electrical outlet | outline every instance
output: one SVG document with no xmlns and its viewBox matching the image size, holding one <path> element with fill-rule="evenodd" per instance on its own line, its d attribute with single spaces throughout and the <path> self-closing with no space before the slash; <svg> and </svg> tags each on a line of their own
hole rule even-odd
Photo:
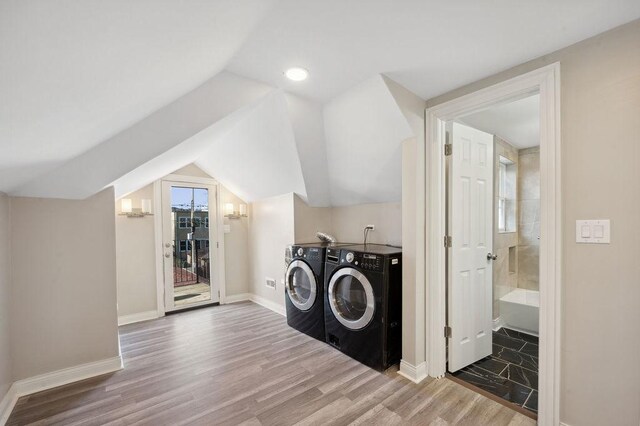
<svg viewBox="0 0 640 426">
<path fill-rule="evenodd" d="M 371 231 L 375 231 L 375 225 L 371 224 L 369 225 L 368 225 L 365 227 L 371 230 Z"/>
<path fill-rule="evenodd" d="M 276 287 L 276 280 L 271 278 L 266 277 L 266 286 L 269 288 L 275 289 Z"/>
</svg>

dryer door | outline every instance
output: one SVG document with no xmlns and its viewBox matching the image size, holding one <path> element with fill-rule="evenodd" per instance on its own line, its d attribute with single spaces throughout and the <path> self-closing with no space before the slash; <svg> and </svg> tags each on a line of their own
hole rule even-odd
<svg viewBox="0 0 640 426">
<path fill-rule="evenodd" d="M 317 289 L 317 284 L 315 276 L 308 264 L 301 260 L 294 260 L 288 266 L 285 277 L 286 281 L 285 287 L 290 300 L 297 308 L 303 311 L 309 310 L 313 305 L 316 299 Z"/>
<path fill-rule="evenodd" d="M 355 269 L 350 267 L 346 267 L 338 270 L 331 277 L 328 287 L 328 298 L 331 309 L 337 320 L 343 325 L 349 329 L 354 330 L 358 330 L 367 326 L 373 318 L 375 310 L 375 302 L 373 289 L 368 279 L 361 273 Z"/>
</svg>

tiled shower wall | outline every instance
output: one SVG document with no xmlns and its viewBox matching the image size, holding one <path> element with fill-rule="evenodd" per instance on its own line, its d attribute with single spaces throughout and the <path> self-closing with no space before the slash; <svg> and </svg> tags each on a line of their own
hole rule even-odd
<svg viewBox="0 0 640 426">
<path fill-rule="evenodd" d="M 539 147 L 519 150 L 518 185 L 518 207 L 519 215 L 517 259 L 518 264 L 517 287 L 533 290 L 539 290 L 539 247 L 540 225 L 540 158 Z"/>
<path fill-rule="evenodd" d="M 517 171 L 519 161 L 518 150 L 497 136 L 494 136 L 494 221 L 494 252 L 498 257 L 493 265 L 493 318 L 496 319 L 500 316 L 498 300 L 503 296 L 518 286 L 518 273 L 517 256 L 510 256 L 510 247 L 513 253 L 517 250 L 518 240 L 518 228 L 516 227 L 514 232 L 498 232 L 498 211 L 499 161 L 500 155 L 514 162 Z"/>
</svg>

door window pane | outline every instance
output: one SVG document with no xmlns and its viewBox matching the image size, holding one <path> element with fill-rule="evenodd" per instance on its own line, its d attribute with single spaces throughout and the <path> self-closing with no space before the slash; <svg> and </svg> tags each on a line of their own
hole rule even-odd
<svg viewBox="0 0 640 426">
<path fill-rule="evenodd" d="M 202 188 L 171 186 L 171 203 L 172 215 L 175 219 L 173 226 L 174 243 L 173 276 L 174 303 L 176 307 L 204 302 L 211 300 L 210 276 L 211 278 L 209 247 L 208 242 L 209 238 L 208 229 L 202 226 L 204 222 L 209 220 L 208 199 L 208 189 Z"/>
</svg>

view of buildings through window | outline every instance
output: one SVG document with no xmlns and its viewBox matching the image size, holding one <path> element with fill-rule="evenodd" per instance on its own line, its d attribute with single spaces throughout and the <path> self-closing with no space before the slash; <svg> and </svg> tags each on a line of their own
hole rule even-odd
<svg viewBox="0 0 640 426">
<path fill-rule="evenodd" d="M 209 283 L 210 275 L 209 244 L 209 223 L 208 190 L 204 188 L 182 187 L 173 186 L 171 190 L 171 199 L 174 253 L 174 287 L 199 283 Z"/>
</svg>

